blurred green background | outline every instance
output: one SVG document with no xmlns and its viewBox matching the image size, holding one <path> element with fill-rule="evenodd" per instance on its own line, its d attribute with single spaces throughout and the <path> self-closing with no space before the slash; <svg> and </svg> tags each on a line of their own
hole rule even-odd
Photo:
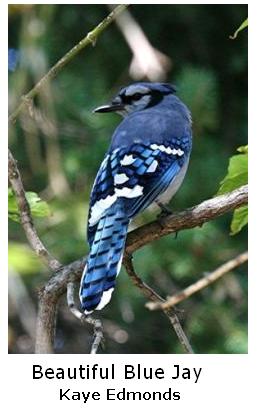
<svg viewBox="0 0 257 411">
<path fill-rule="evenodd" d="M 102 35 L 95 46 L 84 49 L 35 99 L 34 120 L 24 112 L 15 125 L 10 127 L 9 143 L 19 164 L 26 190 L 38 193 L 49 205 L 51 214 L 45 218 L 36 218 L 36 225 L 42 239 L 52 253 L 64 264 L 86 255 L 88 250 L 85 235 L 89 196 L 95 175 L 110 141 L 111 134 L 121 119 L 115 115 L 93 115 L 91 109 L 107 102 L 121 87 L 135 81 L 145 79 L 167 81 L 177 85 L 179 97 L 189 106 L 193 117 L 194 143 L 190 166 L 184 184 L 172 202 L 172 209 L 179 210 L 194 205 L 216 194 L 220 182 L 226 173 L 229 157 L 235 153 L 237 147 L 247 143 L 247 31 L 243 31 L 235 41 L 228 38 L 247 16 L 247 5 L 132 5 L 119 24 L 113 23 Z M 11 113 L 22 95 L 29 91 L 48 69 L 109 13 L 107 5 L 75 5 L 9 5 L 9 47 L 18 51 L 18 63 L 9 76 L 9 107 Z M 247 245 L 246 228 L 236 236 L 229 236 L 231 215 L 227 215 L 199 228 L 180 232 L 177 239 L 171 235 L 154 242 L 135 253 L 135 267 L 140 276 L 163 296 L 173 293 L 194 282 L 203 275 L 244 250 Z M 179 305 L 179 317 L 195 351 L 199 353 L 247 353 L 247 274 L 245 264 L 204 290 Z M 144 305 L 146 301 L 138 289 L 133 286 L 123 268 L 111 302 L 99 315 L 103 320 L 106 338 L 104 353 L 181 353 L 182 349 L 165 316 L 158 312 L 150 312 Z M 29 248 L 23 231 L 18 223 L 9 221 L 9 265 L 10 269 L 9 292 L 9 349 L 11 353 L 33 353 L 38 288 L 48 280 L 49 274 Z M 56 335 L 56 353 L 87 353 L 93 338 L 91 328 L 83 326 L 69 313 L 64 295 L 59 304 Z M 133 227 L 154 218 L 155 214 L 149 210 L 137 219 Z"/>
</svg>

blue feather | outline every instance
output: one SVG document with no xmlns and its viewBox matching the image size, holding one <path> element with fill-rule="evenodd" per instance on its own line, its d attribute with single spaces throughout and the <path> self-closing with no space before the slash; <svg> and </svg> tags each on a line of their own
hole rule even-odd
<svg viewBox="0 0 257 411">
<path fill-rule="evenodd" d="M 149 186 L 147 192 L 144 196 L 140 197 L 135 201 L 131 204 L 129 209 L 130 211 L 128 215 L 131 217 L 138 213 L 139 211 L 143 211 L 146 208 L 162 193 L 166 190 L 172 181 L 177 175 L 180 170 L 180 167 L 177 161 L 173 162 L 166 172 L 151 186 Z"/>
<path fill-rule="evenodd" d="M 114 206 L 110 207 L 108 211 L 98 222 L 90 252 L 81 282 L 80 295 L 81 304 L 84 311 L 89 313 L 95 309 L 97 309 L 105 292 L 114 288 L 116 277 L 120 271 L 119 262 L 121 261 L 123 253 L 129 220 L 120 206 L 116 204 Z"/>
</svg>

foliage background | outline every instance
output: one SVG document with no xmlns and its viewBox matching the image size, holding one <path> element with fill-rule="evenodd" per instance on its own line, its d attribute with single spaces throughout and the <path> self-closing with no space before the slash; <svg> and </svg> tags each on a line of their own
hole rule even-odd
<svg viewBox="0 0 257 411">
<path fill-rule="evenodd" d="M 50 205 L 50 215 L 45 218 L 36 218 L 36 223 L 42 239 L 54 255 L 65 264 L 86 254 L 85 231 L 89 196 L 94 177 L 109 143 L 112 132 L 121 119 L 113 115 L 93 115 L 91 109 L 108 101 L 120 87 L 134 81 L 129 72 L 132 54 L 119 29 L 114 23 L 104 33 L 95 46 L 82 51 L 35 100 L 37 119 L 35 123 L 25 113 L 10 131 L 9 141 L 21 169 L 26 190 L 36 192 Z M 243 31 L 234 42 L 228 38 L 247 16 L 247 5 L 132 5 L 130 11 L 153 46 L 169 57 L 171 66 L 164 80 L 177 85 L 179 95 L 192 111 L 194 131 L 194 145 L 190 166 L 185 182 L 172 203 L 172 209 L 184 209 L 216 194 L 219 188 L 219 183 L 226 174 L 229 157 L 235 153 L 237 147 L 247 143 L 247 32 Z M 11 112 L 16 106 L 21 95 L 26 93 L 47 70 L 89 31 L 109 13 L 106 5 L 9 5 L 9 47 L 18 51 L 18 63 L 9 76 L 9 107 Z M 177 291 L 197 280 L 204 272 L 212 270 L 246 248 L 246 228 L 235 237 L 229 234 L 231 216 L 227 215 L 200 228 L 181 232 L 176 240 L 170 235 L 142 249 L 135 254 L 135 265 L 140 276 L 163 296 Z M 180 305 L 180 318 L 194 348 L 197 353 L 245 353 L 247 349 L 247 287 L 246 268 L 243 266 Z M 180 353 L 181 349 L 164 316 L 157 312 L 149 312 L 144 306 L 145 300 L 122 269 L 112 301 L 101 313 L 106 334 L 105 353 Z M 37 289 L 47 280 L 49 275 L 30 249 L 19 223 L 10 221 L 9 236 L 10 297 L 9 346 L 10 353 L 33 353 Z M 69 314 L 64 296 L 60 303 L 57 326 L 56 353 L 86 353 L 91 342 L 91 329 L 83 327 Z M 134 226 L 153 218 L 155 213 L 150 211 L 137 218 Z"/>
</svg>

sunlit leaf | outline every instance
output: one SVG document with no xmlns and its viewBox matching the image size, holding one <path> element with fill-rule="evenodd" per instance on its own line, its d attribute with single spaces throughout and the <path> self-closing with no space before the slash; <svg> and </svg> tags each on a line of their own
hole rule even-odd
<svg viewBox="0 0 257 411">
<path fill-rule="evenodd" d="M 45 217 L 50 215 L 50 209 L 48 204 L 39 197 L 36 193 L 32 192 L 27 192 L 26 195 L 26 197 L 29 203 L 31 209 L 32 215 L 32 216 L 37 217 Z"/>
<path fill-rule="evenodd" d="M 223 194 L 231 191 L 243 185 L 247 184 L 248 180 L 248 145 L 242 146 L 237 149 L 240 154 L 235 155 L 230 158 L 229 163 L 228 172 L 225 178 L 222 180 L 218 194 Z M 248 222 L 248 206 L 244 206 L 239 208 L 234 211 L 232 220 L 231 225 L 231 234 L 233 235 L 238 233 Z"/>
<path fill-rule="evenodd" d="M 248 157 L 247 152 L 243 154 L 238 154 L 230 158 L 229 163 L 228 172 L 225 178 L 222 180 L 218 194 L 223 194 L 231 191 L 247 183 L 248 179 Z M 242 153 L 242 147 L 240 147 L 240 153 Z"/>
<path fill-rule="evenodd" d="M 32 217 L 45 217 L 50 215 L 50 209 L 48 204 L 39 197 L 37 193 L 31 192 L 27 192 L 26 194 L 26 198 L 29 204 L 31 211 Z M 14 194 L 10 188 L 8 191 L 8 217 L 14 221 L 19 222 L 19 212 L 16 199 Z"/>
<path fill-rule="evenodd" d="M 248 154 L 248 145 L 244 145 L 246 146 L 241 146 L 237 148 L 237 150 L 238 152 Z"/>
<path fill-rule="evenodd" d="M 8 248 L 8 264 L 10 268 L 14 271 L 18 272 L 20 274 L 32 274 L 37 272 L 43 269 L 43 265 L 42 264 L 34 252 L 28 245 L 15 242 L 10 242 Z"/>
<path fill-rule="evenodd" d="M 221 184 L 222 184 L 219 190 L 218 194 L 222 194 L 230 192 L 239 187 L 243 185 L 247 184 L 247 179 L 248 175 L 247 172 L 245 173 L 239 173 L 230 178 L 230 177 L 227 176 L 222 182 Z"/>
<path fill-rule="evenodd" d="M 240 232 L 243 227 L 248 224 L 248 206 L 242 206 L 234 211 L 233 218 L 231 224 L 231 234 L 234 235 Z"/>
</svg>

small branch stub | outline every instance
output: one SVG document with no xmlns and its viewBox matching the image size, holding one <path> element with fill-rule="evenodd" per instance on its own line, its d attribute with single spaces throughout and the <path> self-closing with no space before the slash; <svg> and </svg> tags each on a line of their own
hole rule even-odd
<svg viewBox="0 0 257 411">
<path fill-rule="evenodd" d="M 75 303 L 74 294 L 75 286 L 74 282 L 69 282 L 67 285 L 67 303 L 70 310 L 73 315 L 83 323 L 87 323 L 93 326 L 94 330 L 94 339 L 91 348 L 90 354 L 96 354 L 100 346 L 103 342 L 104 337 L 103 334 L 103 329 L 101 321 L 90 316 L 87 316 L 76 307 Z"/>
</svg>

